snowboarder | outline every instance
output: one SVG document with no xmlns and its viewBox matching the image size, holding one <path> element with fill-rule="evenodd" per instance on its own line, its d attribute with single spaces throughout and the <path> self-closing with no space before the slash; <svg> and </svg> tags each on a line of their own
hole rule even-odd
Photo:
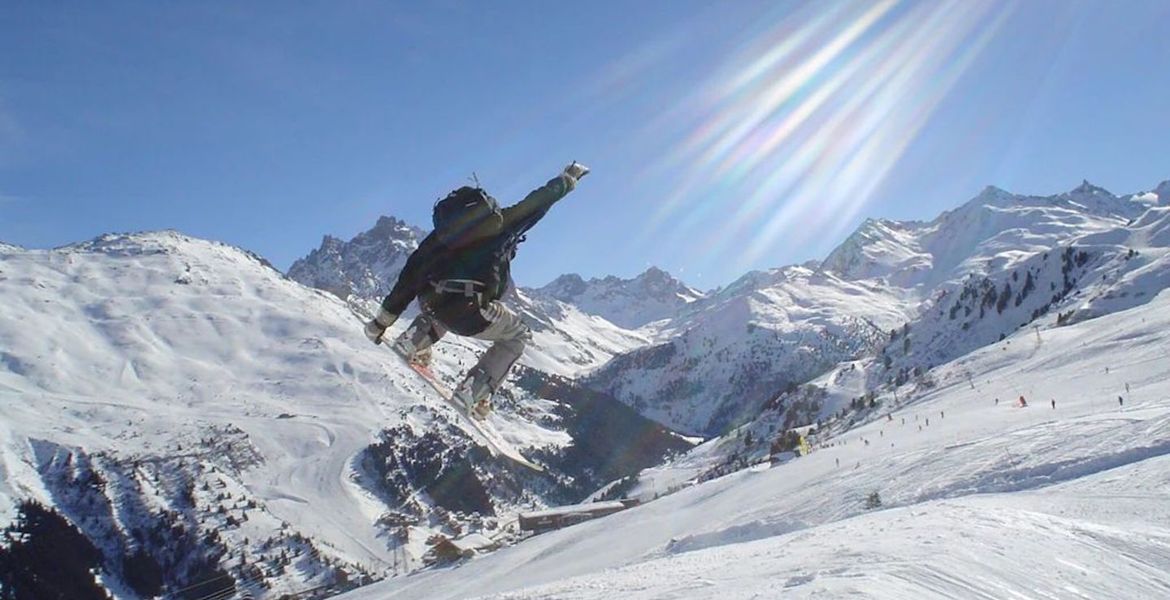
<svg viewBox="0 0 1170 600">
<path fill-rule="evenodd" d="M 1018 406 L 1022 408 L 1023 407 L 1027 407 L 1027 402 L 1024 396 L 1022 395 L 1021 395 L 1018 400 Z"/>
<path fill-rule="evenodd" d="M 536 224 L 556 202 L 568 194 L 590 169 L 573 161 L 558 175 L 513 206 L 501 209 L 494 198 L 480 187 L 461 187 L 436 203 L 433 212 L 434 231 L 427 235 L 408 259 L 392 291 L 385 298 L 376 316 L 365 325 L 365 335 L 379 345 L 385 332 L 417 296 L 421 313 L 393 343 L 393 349 L 409 360 L 426 363 L 430 347 L 448 332 L 494 342 L 453 392 L 453 397 L 475 418 L 483 420 L 491 410 L 490 399 L 531 338 L 530 328 L 500 301 L 510 284 L 510 264 L 525 233 Z"/>
</svg>

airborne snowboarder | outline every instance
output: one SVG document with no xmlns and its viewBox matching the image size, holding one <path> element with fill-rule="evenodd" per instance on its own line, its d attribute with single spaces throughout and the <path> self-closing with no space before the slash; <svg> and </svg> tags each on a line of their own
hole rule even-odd
<svg viewBox="0 0 1170 600">
<path fill-rule="evenodd" d="M 557 201 L 569 193 L 590 169 L 573 161 L 558 175 L 513 206 L 501 209 L 494 198 L 481 188 L 464 186 L 436 202 L 433 211 L 434 230 L 428 234 L 408 259 L 392 291 L 385 298 L 376 316 L 365 325 L 365 335 L 379 345 L 386 331 L 417 296 L 421 313 L 393 343 L 392 348 L 410 361 L 426 361 L 430 347 L 448 332 L 494 342 L 454 391 L 453 396 L 473 417 L 483 420 L 491 410 L 490 399 L 532 336 L 528 327 L 500 301 L 510 284 L 510 264 L 526 231 L 533 227 Z"/>
</svg>

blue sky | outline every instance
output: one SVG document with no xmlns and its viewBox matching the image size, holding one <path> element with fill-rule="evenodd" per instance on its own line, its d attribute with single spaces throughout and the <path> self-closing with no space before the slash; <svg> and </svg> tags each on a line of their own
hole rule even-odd
<svg viewBox="0 0 1170 600">
<path fill-rule="evenodd" d="M 330 234 L 349 239 L 385 213 L 426 226 L 432 201 L 475 174 L 504 203 L 517 200 L 575 158 L 595 171 L 530 234 L 513 269 L 520 284 L 540 285 L 563 273 L 632 276 L 654 264 L 703 289 L 725 284 L 747 271 L 821 258 L 866 217 L 929 219 L 993 184 L 1016 192 L 1048 194 L 1069 190 L 1085 178 L 1118 193 L 1149 189 L 1170 176 L 1170 35 L 1170 3 L 1159 1 L 881 2 L 666 2 L 227 2 L 5 3 L 0 23 L 0 240 L 29 247 L 52 247 L 110 232 L 169 228 L 250 248 L 284 269 Z"/>
</svg>

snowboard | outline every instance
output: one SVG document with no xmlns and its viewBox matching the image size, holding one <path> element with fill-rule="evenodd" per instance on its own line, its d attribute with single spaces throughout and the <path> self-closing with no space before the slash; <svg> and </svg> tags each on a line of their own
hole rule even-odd
<svg viewBox="0 0 1170 600">
<path fill-rule="evenodd" d="M 380 344 L 387 348 L 430 385 L 441 398 L 458 413 L 462 422 L 477 433 L 492 456 L 503 456 L 522 466 L 537 472 L 544 472 L 544 468 L 528 460 L 512 445 L 503 438 L 487 420 L 481 421 L 471 416 L 462 405 L 454 400 L 452 390 L 428 367 L 413 362 L 393 349 L 389 339 Z M 370 314 L 359 305 L 347 299 L 346 302 L 352 314 L 360 320 L 363 324 L 373 318 Z"/>
<path fill-rule="evenodd" d="M 470 415 L 462 404 L 454 400 L 452 390 L 438 378 L 438 377 L 429 367 L 413 362 L 392 349 L 390 350 L 433 388 L 445 402 L 459 413 L 461 421 L 473 428 L 485 442 L 485 446 L 493 456 L 502 456 L 509 459 L 518 464 L 538 472 L 543 472 L 545 468 L 528 460 L 513 446 L 504 439 L 487 420 L 479 420 Z"/>
</svg>

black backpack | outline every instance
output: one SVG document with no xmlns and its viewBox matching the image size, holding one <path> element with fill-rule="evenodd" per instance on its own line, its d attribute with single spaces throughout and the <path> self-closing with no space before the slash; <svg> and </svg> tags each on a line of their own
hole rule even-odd
<svg viewBox="0 0 1170 600">
<path fill-rule="evenodd" d="M 475 238 L 500 232 L 502 225 L 502 214 L 497 202 L 481 188 L 475 188 L 466 186 L 455 190 L 435 203 L 433 210 L 433 223 L 437 234 L 447 243 L 456 242 L 474 233 Z"/>
</svg>

